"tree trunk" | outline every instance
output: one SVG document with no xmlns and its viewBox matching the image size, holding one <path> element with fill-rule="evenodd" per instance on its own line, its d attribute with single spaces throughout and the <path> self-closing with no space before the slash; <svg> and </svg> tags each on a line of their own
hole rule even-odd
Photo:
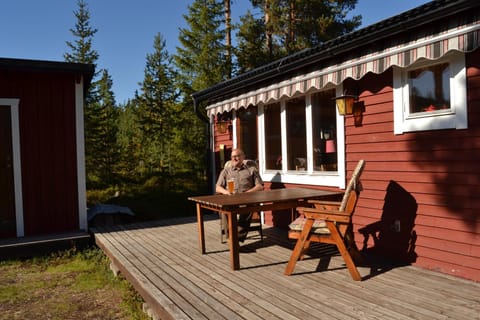
<svg viewBox="0 0 480 320">
<path fill-rule="evenodd" d="M 265 0 L 265 8 L 264 6 L 265 20 L 266 40 L 266 46 L 269 57 L 272 58 L 273 52 L 273 45 L 272 41 L 273 35 L 271 23 L 270 18 L 270 0 Z"/>
<path fill-rule="evenodd" d="M 231 78 L 232 72 L 232 57 L 231 28 L 231 0 L 224 0 L 225 10 L 225 18 L 226 40 L 226 62 L 228 66 L 227 70 L 226 70 L 228 79 L 229 78 Z"/>
<path fill-rule="evenodd" d="M 295 23 L 296 15 L 295 6 L 295 2 L 294 0 L 290 0 L 289 7 L 289 23 L 288 38 L 286 43 L 287 47 L 287 52 L 291 53 L 295 51 L 294 49 L 295 47 Z"/>
</svg>

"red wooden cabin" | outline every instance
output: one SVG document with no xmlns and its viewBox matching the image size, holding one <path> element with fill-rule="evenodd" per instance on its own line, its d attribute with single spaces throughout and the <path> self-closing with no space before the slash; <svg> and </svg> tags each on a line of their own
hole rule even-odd
<svg viewBox="0 0 480 320">
<path fill-rule="evenodd" d="M 233 146 L 246 150 L 247 157 L 258 160 L 261 173 L 267 188 L 301 186 L 342 189 L 358 159 L 366 159 L 366 166 L 362 178 L 363 190 L 354 216 L 355 236 L 359 246 L 402 262 L 478 281 L 480 277 L 480 147 L 480 3 L 466 0 L 438 0 L 427 4 L 312 48 L 273 62 L 194 94 L 195 108 L 206 107 L 211 135 L 211 160 L 212 183 Z M 346 94 L 356 96 L 352 115 L 341 116 L 336 108 L 334 98 Z M 267 213 L 266 223 L 282 227 L 289 223 L 274 213 Z"/>
</svg>

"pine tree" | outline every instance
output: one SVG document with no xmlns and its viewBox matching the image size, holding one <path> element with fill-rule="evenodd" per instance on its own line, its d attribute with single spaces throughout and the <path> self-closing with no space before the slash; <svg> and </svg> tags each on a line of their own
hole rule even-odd
<svg viewBox="0 0 480 320">
<path fill-rule="evenodd" d="M 288 52 L 296 52 L 305 48 L 309 48 L 331 39 L 352 31 L 361 24 L 361 16 L 354 16 L 350 19 L 347 19 L 347 13 L 355 8 L 357 0 L 327 1 L 305 0 L 290 0 L 290 4 L 287 15 L 289 30 L 288 41 L 284 42 Z"/>
<path fill-rule="evenodd" d="M 328 40 L 354 30 L 361 24 L 361 16 L 357 16 L 347 19 L 348 12 L 356 7 L 357 0 L 328 1 L 308 0 L 251 0 L 253 8 L 263 13 L 263 17 L 256 19 L 249 13 L 242 17 L 237 36 L 237 58 L 239 65 L 239 70 L 244 71 L 272 61 L 293 53 L 316 46 Z M 258 39 L 263 39 L 263 46 L 258 46 Z M 259 37 L 260 31 L 264 33 L 263 37 Z M 251 50 L 257 44 L 257 50 Z"/>
<path fill-rule="evenodd" d="M 225 31 L 226 39 L 225 37 L 226 55 L 227 72 L 227 76 L 229 79 L 232 75 L 232 68 L 233 64 L 232 61 L 233 57 L 232 51 L 233 51 L 231 35 L 232 28 L 231 19 L 231 0 L 224 0 L 225 20 Z"/>
<path fill-rule="evenodd" d="M 240 23 L 237 35 L 238 42 L 235 51 L 238 67 L 238 72 L 242 73 L 272 61 L 272 60 L 268 53 L 266 46 L 266 35 L 264 25 L 261 20 L 255 19 L 251 12 L 249 11 L 240 18 Z"/>
</svg>

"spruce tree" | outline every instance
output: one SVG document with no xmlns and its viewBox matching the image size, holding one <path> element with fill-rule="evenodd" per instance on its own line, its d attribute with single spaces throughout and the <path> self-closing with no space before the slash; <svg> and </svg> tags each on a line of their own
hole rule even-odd
<svg viewBox="0 0 480 320">
<path fill-rule="evenodd" d="M 99 57 L 98 52 L 92 48 L 92 42 L 94 36 L 98 30 L 90 26 L 90 14 L 86 2 L 83 0 L 78 0 L 77 4 L 79 9 L 73 12 L 76 19 L 75 28 L 69 30 L 76 39 L 74 42 L 66 41 L 67 46 L 70 48 L 71 52 L 64 54 L 64 58 L 67 62 L 96 64 Z"/>
<path fill-rule="evenodd" d="M 99 104 L 98 85 L 96 81 L 98 75 L 98 71 L 94 76 L 85 96 L 84 107 L 85 154 L 85 162 L 87 178 L 87 187 L 93 187 L 99 180 L 99 174 L 95 162 L 96 153 L 95 152 L 97 142 L 100 138 L 101 115 L 99 113 Z M 90 26 L 90 14 L 86 2 L 82 0 L 77 0 L 78 9 L 73 13 L 76 19 L 75 28 L 69 29 L 75 39 L 73 42 L 66 41 L 67 46 L 71 51 L 64 54 L 65 61 L 76 63 L 86 63 L 96 65 L 99 55 L 97 51 L 93 49 L 93 38 L 98 30 Z"/>
<path fill-rule="evenodd" d="M 73 12 L 76 19 L 75 28 L 68 29 L 76 40 L 74 42 L 70 41 L 66 41 L 67 46 L 71 52 L 64 53 L 64 58 L 66 62 L 79 63 L 93 64 L 96 69 L 99 56 L 97 51 L 93 49 L 93 39 L 98 30 L 90 26 L 90 14 L 86 2 L 83 0 L 78 0 L 77 4 L 78 8 L 77 10 Z M 85 106 L 86 104 L 85 113 L 85 131 L 88 131 L 90 115 L 89 116 L 90 111 L 88 107 L 89 104 L 98 101 L 98 94 L 95 80 L 98 75 L 97 71 L 92 79 L 92 83 L 89 88 L 85 97 Z"/>
<path fill-rule="evenodd" d="M 139 104 L 137 99 L 130 99 L 124 104 L 118 106 L 118 129 L 117 140 L 119 148 L 120 158 L 119 165 L 117 168 L 120 176 L 123 182 L 140 182 L 142 163 L 142 154 L 141 149 L 142 131 L 140 126 L 138 106 Z M 135 91 L 135 97 L 138 97 L 138 93 Z"/>
<path fill-rule="evenodd" d="M 95 112 L 99 120 L 95 144 L 91 149 L 95 151 L 95 156 L 92 161 L 95 163 L 99 178 L 103 186 L 112 185 L 118 182 L 118 168 L 120 159 L 119 148 L 117 141 L 118 123 L 118 117 L 119 115 L 112 89 L 113 82 L 107 70 L 104 68 L 101 79 L 98 82 L 98 90 L 99 98 L 98 107 Z"/>
<path fill-rule="evenodd" d="M 196 0 L 188 7 L 189 13 L 183 16 L 189 28 L 180 28 L 179 39 L 181 46 L 177 48 L 177 53 L 174 57 L 176 65 L 179 70 L 183 86 L 182 88 L 184 93 L 188 99 L 192 92 L 204 89 L 228 78 L 229 74 L 229 66 L 226 62 L 226 53 L 224 19 L 224 10 L 223 3 L 215 0 Z"/>
<path fill-rule="evenodd" d="M 150 174 L 160 173 L 163 177 L 172 172 L 173 166 L 172 156 L 175 152 L 174 147 L 172 144 L 178 110 L 177 101 L 179 94 L 175 85 L 176 73 L 173 67 L 172 60 L 166 48 L 166 42 L 160 33 L 154 37 L 153 53 L 147 54 L 144 75 L 144 79 L 141 84 L 141 93 L 137 100 L 139 104 L 139 119 L 140 127 L 143 133 L 142 145 L 145 164 Z"/>
<path fill-rule="evenodd" d="M 206 0 L 194 0 L 188 8 L 188 15 L 183 15 L 188 27 L 180 29 L 179 37 L 180 45 L 177 49 L 177 54 L 173 57 L 179 73 L 178 85 L 182 93 L 182 102 L 183 112 L 178 116 L 184 129 L 181 134 L 176 135 L 177 143 L 182 146 L 182 155 L 179 159 L 185 168 L 190 166 L 190 171 L 200 174 L 205 174 L 206 162 L 208 151 L 208 142 L 207 135 L 208 125 L 200 120 L 199 116 L 206 121 L 206 116 L 204 106 L 199 106 L 195 111 L 191 97 L 192 92 L 204 89 L 229 78 L 230 74 L 230 65 L 226 56 L 225 5 L 224 1 Z"/>
</svg>

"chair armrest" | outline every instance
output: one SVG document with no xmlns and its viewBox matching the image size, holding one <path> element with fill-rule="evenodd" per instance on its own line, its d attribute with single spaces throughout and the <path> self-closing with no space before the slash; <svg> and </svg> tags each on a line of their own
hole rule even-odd
<svg viewBox="0 0 480 320">
<path fill-rule="evenodd" d="M 350 215 L 350 213 L 346 212 L 342 212 L 337 209 L 339 208 L 333 208 L 333 209 L 329 207 L 320 208 L 312 207 L 297 207 L 296 210 L 297 210 L 299 214 L 304 214 L 305 211 L 307 211 L 315 213 L 324 213 L 322 212 L 329 213 L 335 213 L 343 216 L 344 215 Z"/>
<path fill-rule="evenodd" d="M 316 200 L 308 200 L 308 203 L 313 204 L 315 208 L 323 208 L 327 209 L 332 210 L 338 209 L 340 207 L 341 203 L 340 201 L 334 201 Z"/>
<path fill-rule="evenodd" d="M 351 219 L 351 214 L 346 212 L 340 212 L 336 210 L 327 210 L 312 208 L 299 208 L 301 213 L 308 219 L 321 220 L 337 222 L 344 223 L 350 223 Z"/>
</svg>

